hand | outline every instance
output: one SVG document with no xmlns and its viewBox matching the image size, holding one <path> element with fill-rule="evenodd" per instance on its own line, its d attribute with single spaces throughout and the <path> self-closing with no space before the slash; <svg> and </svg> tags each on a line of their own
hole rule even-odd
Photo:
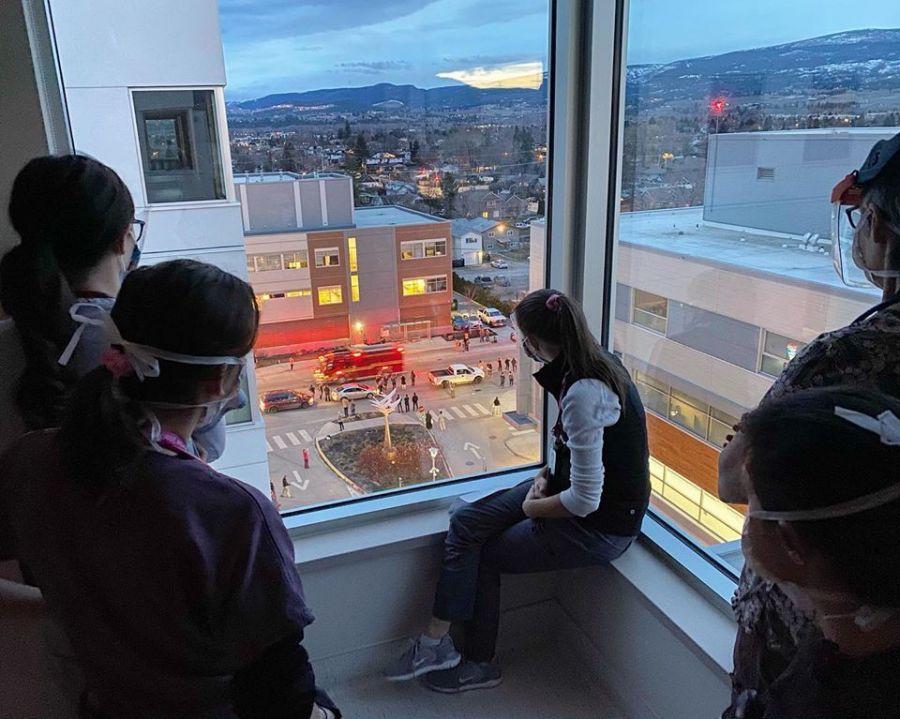
<svg viewBox="0 0 900 719">
<path fill-rule="evenodd" d="M 536 493 L 535 486 L 536 485 L 532 484 L 523 502 L 522 507 L 523 513 L 530 518 L 536 518 L 537 502 L 543 498 Z"/>
<path fill-rule="evenodd" d="M 548 496 L 549 480 L 549 468 L 545 466 L 545 467 L 541 469 L 535 477 L 532 489 L 534 494 L 538 498 L 543 498 Z"/>
</svg>

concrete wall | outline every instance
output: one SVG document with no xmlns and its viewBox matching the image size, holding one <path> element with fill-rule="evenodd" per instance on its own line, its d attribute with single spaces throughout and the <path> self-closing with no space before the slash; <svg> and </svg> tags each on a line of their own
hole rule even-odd
<svg viewBox="0 0 900 719">
<path fill-rule="evenodd" d="M 380 335 L 381 327 L 386 324 L 399 321 L 400 291 L 396 281 L 398 258 L 394 227 L 382 227 L 380 228 L 361 228 L 351 235 L 356 237 L 360 301 L 350 304 L 350 316 L 351 328 L 358 322 L 363 324 L 363 339 L 376 340 Z"/>
<path fill-rule="evenodd" d="M 798 235 L 817 233 L 824 238 L 830 237 L 830 193 L 833 186 L 847 174 L 860 166 L 875 142 L 893 136 L 899 128 L 859 129 L 842 130 L 738 133 L 710 135 L 704 204 L 704 220 Z"/>
</svg>

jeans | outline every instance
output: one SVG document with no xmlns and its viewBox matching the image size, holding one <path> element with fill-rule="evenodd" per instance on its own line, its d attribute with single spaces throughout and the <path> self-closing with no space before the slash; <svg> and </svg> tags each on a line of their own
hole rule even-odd
<svg viewBox="0 0 900 719">
<path fill-rule="evenodd" d="M 578 518 L 554 519 L 529 519 L 522 510 L 522 504 L 532 484 L 531 479 L 510 489 L 461 508 L 453 513 L 444 547 L 444 558 L 433 609 L 433 616 L 444 621 L 465 622 L 465 655 L 475 662 L 491 661 L 495 653 L 500 613 L 500 579 L 502 574 L 522 574 L 584 567 L 607 563 L 621 556 L 632 543 L 634 538 L 599 533 Z"/>
</svg>

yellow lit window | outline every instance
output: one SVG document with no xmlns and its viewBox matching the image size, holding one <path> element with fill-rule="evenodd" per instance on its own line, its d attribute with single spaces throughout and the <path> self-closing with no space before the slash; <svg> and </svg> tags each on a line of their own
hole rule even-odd
<svg viewBox="0 0 900 719">
<path fill-rule="evenodd" d="M 258 303 L 261 303 L 265 301 L 270 299 L 270 295 L 268 294 L 257 294 L 256 297 Z"/>
<path fill-rule="evenodd" d="M 304 297 L 308 297 L 312 294 L 310 289 L 303 289 L 299 290 L 289 291 L 285 293 L 286 298 Z"/>
<path fill-rule="evenodd" d="M 357 302 L 360 300 L 359 277 L 355 274 L 351 276 L 351 302 Z"/>
<path fill-rule="evenodd" d="M 350 273 L 358 272 L 356 238 L 351 236 L 348 240 L 348 247 L 349 263 Z"/>
<path fill-rule="evenodd" d="M 341 286 L 328 286 L 318 288 L 318 299 L 319 305 L 325 305 L 338 304 L 342 303 L 342 290 Z"/>
<path fill-rule="evenodd" d="M 403 280 L 403 296 L 411 296 L 425 294 L 426 292 L 426 280 L 423 278 L 416 278 L 412 279 Z"/>
</svg>

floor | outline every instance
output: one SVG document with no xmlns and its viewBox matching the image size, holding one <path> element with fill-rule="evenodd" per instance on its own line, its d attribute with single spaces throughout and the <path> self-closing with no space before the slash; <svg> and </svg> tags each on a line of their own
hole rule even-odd
<svg viewBox="0 0 900 719">
<path fill-rule="evenodd" d="M 384 681 L 380 676 L 363 676 L 345 685 L 326 684 L 327 688 L 348 719 L 510 719 L 520 717 L 532 719 L 625 719 L 594 679 L 587 678 L 573 658 L 551 647 L 549 653 L 545 645 L 534 645 L 526 648 L 507 650 L 500 658 L 504 673 L 504 683 L 494 689 L 478 690 L 455 696 L 447 696 L 432 692 L 416 681 L 395 684 Z"/>
</svg>

